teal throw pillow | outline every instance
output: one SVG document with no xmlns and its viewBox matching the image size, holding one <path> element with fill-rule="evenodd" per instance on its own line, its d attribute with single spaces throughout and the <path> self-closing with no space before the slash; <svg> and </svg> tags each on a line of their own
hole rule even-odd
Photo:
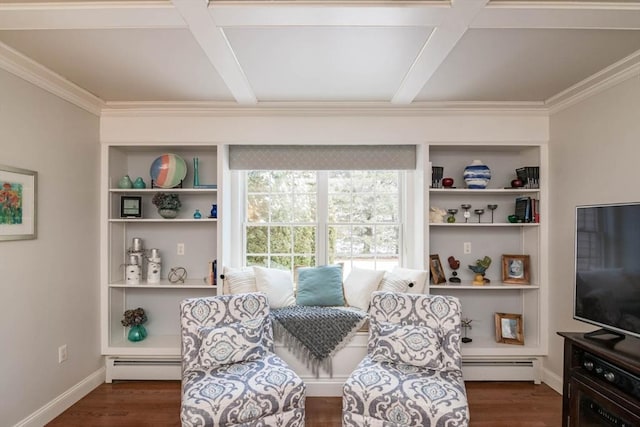
<svg viewBox="0 0 640 427">
<path fill-rule="evenodd" d="M 298 283 L 296 301 L 297 305 L 310 306 L 344 306 L 345 302 L 343 294 L 342 277 L 342 265 L 327 265 L 329 266 L 311 267 L 305 267 L 300 269 L 298 275 Z"/>
</svg>

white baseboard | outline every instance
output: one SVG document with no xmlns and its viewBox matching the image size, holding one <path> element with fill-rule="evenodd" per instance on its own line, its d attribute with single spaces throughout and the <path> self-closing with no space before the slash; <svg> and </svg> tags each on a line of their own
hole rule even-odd
<svg viewBox="0 0 640 427">
<path fill-rule="evenodd" d="M 547 369 L 543 369 L 543 382 L 553 389 L 553 390 L 562 395 L 563 391 L 563 378 L 552 372 Z"/>
<path fill-rule="evenodd" d="M 14 427 L 40 427 L 51 421 L 86 395 L 105 381 L 105 368 L 102 367 L 52 400 L 24 419 L 18 422 Z"/>
</svg>

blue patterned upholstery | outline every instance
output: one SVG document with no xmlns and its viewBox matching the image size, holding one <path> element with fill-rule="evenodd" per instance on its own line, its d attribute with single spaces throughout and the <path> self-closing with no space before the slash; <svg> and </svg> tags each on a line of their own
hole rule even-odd
<svg viewBox="0 0 640 427">
<path fill-rule="evenodd" d="M 286 363 L 273 353 L 273 333 L 269 315 L 269 307 L 266 295 L 259 293 L 251 293 L 205 298 L 191 298 L 181 302 L 182 366 L 182 388 L 181 421 L 183 427 L 208 426 L 283 426 L 291 427 L 304 426 L 306 388 L 299 376 L 288 367 Z M 201 349 L 203 342 L 207 342 L 214 337 L 217 344 L 215 350 Z M 262 334 L 262 339 L 255 340 Z"/>
<path fill-rule="evenodd" d="M 464 382 L 462 377 L 460 348 L 461 316 L 460 302 L 455 297 L 384 292 L 374 292 L 372 300 L 370 314 L 370 332 L 368 354 L 346 381 L 343 390 L 343 426 L 372 427 L 430 426 L 465 427 L 469 425 L 469 413 Z M 407 363 L 412 357 L 416 360 L 415 365 Z M 393 328 L 388 324 L 397 324 L 400 328 Z"/>
</svg>

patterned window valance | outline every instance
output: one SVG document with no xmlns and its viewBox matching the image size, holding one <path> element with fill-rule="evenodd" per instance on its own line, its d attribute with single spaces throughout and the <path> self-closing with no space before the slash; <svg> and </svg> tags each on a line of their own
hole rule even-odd
<svg viewBox="0 0 640 427">
<path fill-rule="evenodd" d="M 238 170 L 410 170 L 416 168 L 416 145 L 327 145 L 323 146 L 313 145 L 231 145 L 229 149 L 229 165 L 231 169 Z"/>
</svg>

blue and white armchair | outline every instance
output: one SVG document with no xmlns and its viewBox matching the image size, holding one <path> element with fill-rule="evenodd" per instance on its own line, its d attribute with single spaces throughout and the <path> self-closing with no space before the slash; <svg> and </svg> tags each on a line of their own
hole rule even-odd
<svg viewBox="0 0 640 427">
<path fill-rule="evenodd" d="M 460 347 L 461 310 L 459 301 L 455 297 L 384 292 L 374 292 L 370 312 L 370 329 L 367 355 L 347 380 L 343 388 L 343 426 L 377 426 L 381 427 L 420 426 L 467 427 L 470 419 L 465 387 L 462 376 Z"/>
<path fill-rule="evenodd" d="M 181 422 L 183 427 L 208 426 L 286 426 L 291 427 L 304 426 L 305 416 L 305 386 L 299 376 L 288 367 L 285 362 L 273 353 L 273 335 L 267 298 L 260 293 L 185 299 L 181 304 L 182 374 Z"/>
</svg>

